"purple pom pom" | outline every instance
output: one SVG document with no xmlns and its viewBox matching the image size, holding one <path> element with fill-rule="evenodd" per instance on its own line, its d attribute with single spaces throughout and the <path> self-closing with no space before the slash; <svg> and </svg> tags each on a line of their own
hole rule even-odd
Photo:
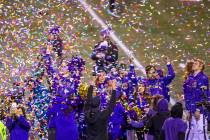
<svg viewBox="0 0 210 140">
<path fill-rule="evenodd" d="M 59 34 L 60 32 L 60 27 L 58 26 L 56 26 L 52 28 L 49 30 L 50 35 L 51 34 Z"/>
</svg>

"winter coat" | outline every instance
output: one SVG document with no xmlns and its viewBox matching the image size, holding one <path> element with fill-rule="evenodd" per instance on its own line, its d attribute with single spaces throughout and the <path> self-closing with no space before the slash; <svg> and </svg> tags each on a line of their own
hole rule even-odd
<svg viewBox="0 0 210 140">
<path fill-rule="evenodd" d="M 149 121 L 148 126 L 149 131 L 148 134 L 153 136 L 154 138 L 154 140 L 160 140 L 160 139 L 162 128 L 163 125 L 165 120 L 169 117 L 168 104 L 167 100 L 166 99 L 162 99 L 158 101 L 158 111 L 156 115 L 152 117 Z"/>
<path fill-rule="evenodd" d="M 108 134 L 107 130 L 108 120 L 111 114 L 112 113 L 116 103 L 116 91 L 114 90 L 112 91 L 112 95 L 108 105 L 103 111 L 100 111 L 99 107 L 100 105 L 100 98 L 101 97 L 97 96 L 93 98 L 92 99 L 93 87 L 94 86 L 90 86 L 88 90 L 87 101 L 86 101 L 84 110 L 85 112 L 85 117 L 87 124 L 87 140 L 108 140 Z"/>
</svg>

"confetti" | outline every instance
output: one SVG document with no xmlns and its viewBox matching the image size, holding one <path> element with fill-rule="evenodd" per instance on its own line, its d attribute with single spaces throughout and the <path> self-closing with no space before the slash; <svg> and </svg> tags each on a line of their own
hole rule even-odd
<svg viewBox="0 0 210 140">
<path fill-rule="evenodd" d="M 56 26 L 60 27 L 59 32 L 64 44 L 62 57 L 69 59 L 76 54 L 81 54 L 87 63 L 86 64 L 87 71 L 91 71 L 93 63 L 89 57 L 93 47 L 100 39 L 100 25 L 97 24 L 79 3 L 73 0 L 55 0 L 41 1 L 37 0 L 27 1 L 22 1 L 16 0 L 12 2 L 6 1 L 2 1 L 0 5 L 0 16 L 1 14 L 0 24 L 0 89 L 5 89 L 5 94 L 11 88 L 15 78 L 22 81 L 35 74 L 38 57 L 41 53 L 42 48 L 46 48 L 49 37 L 49 29 Z M 128 1 L 122 0 L 122 3 L 118 2 L 116 6 L 116 11 L 121 18 L 115 18 L 109 15 L 107 11 L 107 1 L 102 2 L 97 0 L 93 0 L 89 2 L 91 6 L 103 20 L 110 24 L 113 30 L 129 48 L 134 52 L 136 57 L 145 65 L 158 61 L 161 57 L 166 55 L 170 57 L 174 63 L 177 75 L 181 75 L 184 64 L 183 60 L 189 57 L 198 57 L 207 61 L 209 60 L 210 26 L 208 18 L 209 9 L 208 5 L 204 2 L 195 3 L 191 2 L 186 3 L 178 1 L 159 1 L 161 0 L 151 1 L 146 0 L 138 1 Z M 177 79 L 174 87 L 174 91 L 179 92 L 181 80 Z M 120 58 L 125 56 L 121 50 L 119 50 Z M 206 69 L 207 74 L 210 75 L 210 70 L 208 66 Z M 40 74 L 43 72 L 40 69 L 36 74 Z M 85 82 L 89 77 L 84 76 Z M 48 86 L 45 81 L 44 86 Z"/>
</svg>

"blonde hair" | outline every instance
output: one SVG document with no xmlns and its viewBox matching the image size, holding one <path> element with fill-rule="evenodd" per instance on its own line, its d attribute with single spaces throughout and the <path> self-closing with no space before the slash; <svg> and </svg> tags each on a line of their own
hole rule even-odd
<svg viewBox="0 0 210 140">
<path fill-rule="evenodd" d="M 185 81 L 192 72 L 193 72 L 192 68 L 193 64 L 193 61 L 188 61 L 185 67 L 184 78 Z"/>
</svg>

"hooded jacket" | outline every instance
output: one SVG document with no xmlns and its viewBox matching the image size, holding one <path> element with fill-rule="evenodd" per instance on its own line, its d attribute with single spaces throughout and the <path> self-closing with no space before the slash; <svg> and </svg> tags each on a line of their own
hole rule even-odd
<svg viewBox="0 0 210 140">
<path fill-rule="evenodd" d="M 168 102 L 166 99 L 160 99 L 158 102 L 158 110 L 157 114 L 150 119 L 148 125 L 149 130 L 148 134 L 152 135 L 154 138 L 154 140 L 161 140 L 160 137 L 162 129 L 162 127 L 164 123 L 165 120 L 169 117 Z"/>
<path fill-rule="evenodd" d="M 90 86 L 88 90 L 87 101 L 86 101 L 84 110 L 85 112 L 85 117 L 87 124 L 87 140 L 108 140 L 108 134 L 107 130 L 108 120 L 111 114 L 112 113 L 116 103 L 116 91 L 114 90 L 112 91 L 112 95 L 109 103 L 107 107 L 102 111 L 100 111 L 100 98 L 101 97 L 97 96 L 93 98 L 92 99 L 93 87 L 94 86 Z"/>
</svg>

